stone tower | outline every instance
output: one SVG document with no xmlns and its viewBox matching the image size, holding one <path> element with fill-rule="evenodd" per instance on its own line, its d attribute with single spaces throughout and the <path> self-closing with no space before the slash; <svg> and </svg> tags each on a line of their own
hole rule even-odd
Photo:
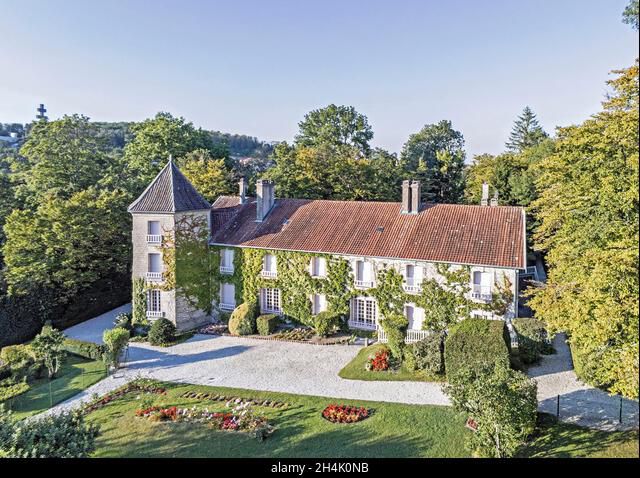
<svg viewBox="0 0 640 478">
<path fill-rule="evenodd" d="M 190 303 L 181 291 L 180 284 L 176 282 L 176 288 L 168 285 L 168 270 L 163 256 L 168 251 L 162 244 L 175 244 L 176 228 L 185 221 L 198 221 L 207 227 L 205 248 L 207 247 L 210 231 L 210 205 L 196 190 L 170 158 L 166 165 L 145 190 L 128 208 L 133 220 L 132 237 L 133 252 L 132 269 L 132 280 L 144 279 L 146 293 L 146 315 L 150 322 L 160 317 L 165 317 L 176 325 L 178 330 L 186 330 L 205 323 L 209 320 L 209 314 Z M 177 271 L 173 270 L 173 277 L 178 277 Z M 174 270 L 181 266 L 176 262 Z"/>
</svg>

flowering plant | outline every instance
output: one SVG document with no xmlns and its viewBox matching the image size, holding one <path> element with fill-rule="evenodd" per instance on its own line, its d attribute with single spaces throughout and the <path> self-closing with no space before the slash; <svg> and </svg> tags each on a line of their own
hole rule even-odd
<svg viewBox="0 0 640 478">
<path fill-rule="evenodd" d="M 367 362 L 365 366 L 366 370 L 371 371 L 385 371 L 389 369 L 389 354 L 388 350 L 384 349 L 379 351 L 374 354 L 369 356 Z"/>
<path fill-rule="evenodd" d="M 370 416 L 371 411 L 363 407 L 359 407 L 343 405 L 330 404 L 322 411 L 322 416 L 329 421 L 336 423 L 354 423 L 365 419 Z"/>
</svg>

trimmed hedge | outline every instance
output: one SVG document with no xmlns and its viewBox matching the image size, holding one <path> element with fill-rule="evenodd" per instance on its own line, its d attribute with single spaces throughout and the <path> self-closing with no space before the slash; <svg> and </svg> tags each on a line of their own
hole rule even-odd
<svg viewBox="0 0 640 478">
<path fill-rule="evenodd" d="M 518 335 L 518 350 L 521 361 L 526 364 L 531 364 L 537 362 L 542 354 L 552 353 L 553 349 L 547 342 L 548 335 L 543 323 L 539 320 L 534 318 L 519 318 L 512 321 L 514 327 Z"/>
<path fill-rule="evenodd" d="M 94 343 L 70 338 L 66 338 L 63 345 L 64 350 L 74 355 L 91 360 L 103 360 L 103 356 L 106 350 L 104 345 Z"/>
<path fill-rule="evenodd" d="M 339 327 L 340 323 L 340 318 L 339 316 L 328 311 L 324 311 L 317 314 L 313 319 L 313 328 L 318 336 L 325 337 L 331 334 L 335 329 Z"/>
<path fill-rule="evenodd" d="M 150 344 L 155 346 L 169 344 L 175 340 L 176 332 L 176 326 L 172 322 L 165 318 L 159 318 L 153 322 L 148 334 L 148 339 Z"/>
<path fill-rule="evenodd" d="M 268 314 L 259 316 L 256 320 L 257 330 L 260 335 L 265 336 L 269 335 L 274 332 L 279 322 L 279 316 L 276 314 Z"/>
<path fill-rule="evenodd" d="M 473 369 L 498 362 L 506 367 L 510 366 L 510 339 L 508 330 L 504 321 L 498 320 L 467 318 L 451 327 L 446 341 L 444 354 L 445 362 L 445 368 L 447 375 L 451 375 L 466 367 Z"/>
<path fill-rule="evenodd" d="M 257 303 L 249 303 L 245 302 L 238 306 L 232 313 L 228 324 L 229 332 L 233 335 L 239 336 L 242 335 L 250 335 L 255 333 L 256 327 Z"/>
<path fill-rule="evenodd" d="M 431 374 L 442 374 L 444 369 L 443 343 L 441 334 L 433 333 L 424 339 L 409 345 L 405 350 L 405 365 L 412 370 L 418 370 L 425 371 Z"/>
</svg>

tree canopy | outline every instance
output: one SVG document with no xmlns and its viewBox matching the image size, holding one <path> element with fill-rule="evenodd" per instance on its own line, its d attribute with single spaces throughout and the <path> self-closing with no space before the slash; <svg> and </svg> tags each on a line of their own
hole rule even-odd
<svg viewBox="0 0 640 478">
<path fill-rule="evenodd" d="M 508 141 L 506 145 L 507 150 L 511 152 L 520 153 L 527 149 L 535 146 L 539 144 L 548 137 L 547 133 L 543 130 L 539 123 L 535 114 L 528 105 L 526 106 L 521 114 L 515 121 Z"/>
</svg>

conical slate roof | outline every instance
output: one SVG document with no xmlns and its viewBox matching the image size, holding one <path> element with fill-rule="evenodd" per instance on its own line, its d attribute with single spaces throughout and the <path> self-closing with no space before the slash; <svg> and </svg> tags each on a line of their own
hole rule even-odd
<svg viewBox="0 0 640 478">
<path fill-rule="evenodd" d="M 210 205 L 196 190 L 171 159 L 140 196 L 128 208 L 129 213 L 173 213 L 178 212 L 210 209 Z"/>
</svg>

